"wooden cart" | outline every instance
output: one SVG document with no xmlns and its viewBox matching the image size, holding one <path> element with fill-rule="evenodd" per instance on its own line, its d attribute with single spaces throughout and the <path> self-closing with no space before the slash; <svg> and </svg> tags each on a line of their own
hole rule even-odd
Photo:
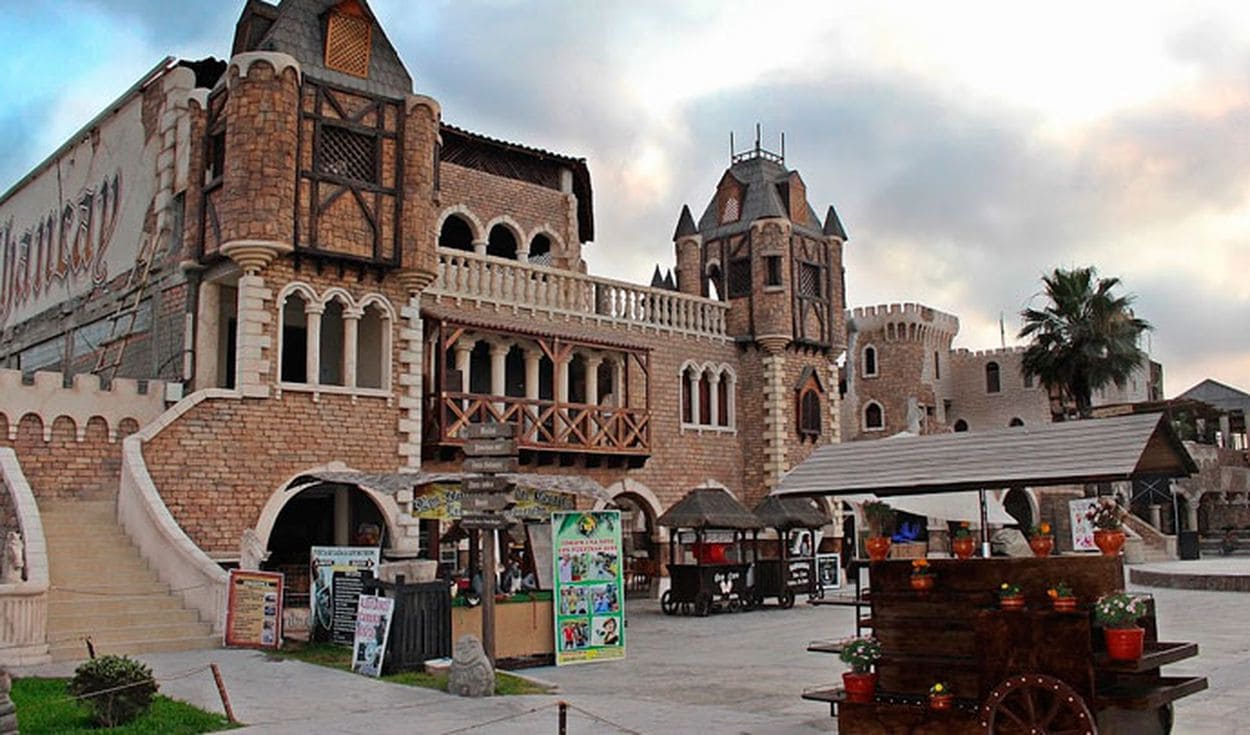
<svg viewBox="0 0 1250 735">
<path fill-rule="evenodd" d="M 726 491 L 718 488 L 701 487 L 691 491 L 661 516 L 656 523 L 670 529 L 668 570 L 671 586 L 660 598 L 663 613 L 705 616 L 719 610 L 737 611 L 754 609 L 756 597 L 753 589 L 751 562 L 744 544 L 747 531 L 756 531 L 760 526 L 759 520 Z M 683 529 L 693 535 L 696 563 L 671 563 L 680 557 L 678 552 Z M 708 532 L 732 533 L 732 544 L 712 544 L 708 542 Z M 736 552 L 733 559 L 724 556 L 725 547 L 732 545 Z"/>
<path fill-rule="evenodd" d="M 817 583 L 814 533 L 811 547 L 805 555 L 790 556 L 794 532 L 799 529 L 815 530 L 827 524 L 830 520 L 811 499 L 768 496 L 755 507 L 754 512 L 764 526 L 772 528 L 776 531 L 777 557 L 757 559 L 754 570 L 754 587 L 755 603 L 761 606 L 766 598 L 775 597 L 780 607 L 786 609 L 792 607 L 798 594 L 811 596 L 817 593 Z M 759 540 L 755 539 L 755 548 L 759 549 Z"/>
<path fill-rule="evenodd" d="M 755 597 L 752 589 L 748 584 L 750 564 L 684 564 L 669 566 L 672 587 L 661 595 L 661 609 L 666 614 L 696 615 L 702 617 L 716 611 L 725 610 L 733 612 L 753 609 Z"/>
<path fill-rule="evenodd" d="M 909 561 L 871 562 L 869 570 L 870 617 L 862 622 L 882 644 L 883 657 L 876 666 L 879 679 L 875 702 L 848 703 L 840 687 L 805 692 L 804 699 L 829 703 L 843 735 L 898 733 L 1086 733 L 1147 735 L 1171 731 L 1172 701 L 1207 688 L 1206 678 L 1164 676 L 1161 666 L 1197 655 L 1197 644 L 1159 641 L 1153 607 L 1141 623 L 1146 631 L 1145 653 L 1137 663 L 1112 662 L 1107 656 L 1101 630 L 1092 622 L 1091 603 L 1102 595 L 1123 589 L 1124 570 L 1118 557 L 1068 556 L 1061 557 L 954 560 L 930 560 L 938 581 L 932 592 L 917 592 L 910 587 Z M 1044 590 L 1062 579 L 1074 589 L 1080 606 L 1076 613 L 1055 612 Z M 1022 586 L 1028 603 L 1023 611 L 1000 610 L 997 605 L 997 588 L 1005 580 Z M 940 712 L 927 707 L 928 688 L 937 681 L 946 681 L 957 701 L 952 709 Z M 815 645 L 810 650 L 837 653 L 837 646 Z"/>
</svg>

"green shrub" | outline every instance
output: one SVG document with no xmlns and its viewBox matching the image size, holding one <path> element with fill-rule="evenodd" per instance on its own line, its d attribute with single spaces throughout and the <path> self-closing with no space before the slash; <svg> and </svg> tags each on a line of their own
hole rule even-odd
<svg viewBox="0 0 1250 735">
<path fill-rule="evenodd" d="M 141 662 L 128 657 L 108 655 L 85 662 L 77 668 L 69 686 L 71 695 L 82 698 L 92 711 L 92 717 L 95 723 L 104 727 L 112 727 L 130 722 L 147 711 L 158 688 L 150 668 Z"/>
</svg>

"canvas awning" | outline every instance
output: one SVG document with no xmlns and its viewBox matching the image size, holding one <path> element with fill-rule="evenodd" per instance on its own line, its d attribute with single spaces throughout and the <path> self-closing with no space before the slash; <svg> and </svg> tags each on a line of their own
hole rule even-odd
<svg viewBox="0 0 1250 735">
<path fill-rule="evenodd" d="M 843 495 L 869 493 L 882 497 L 971 490 L 1010 488 L 1128 480 L 1141 475 L 1185 476 L 1198 470 L 1194 462 L 1162 414 L 1143 414 L 1110 418 L 1083 420 L 1014 428 L 991 432 L 966 432 L 833 444 L 819 447 L 809 458 L 789 472 L 772 493 L 776 495 Z"/>
<path fill-rule="evenodd" d="M 919 516 L 950 521 L 967 521 L 974 525 L 979 525 L 980 511 L 979 493 L 975 491 L 960 491 L 921 495 L 895 495 L 884 499 L 893 509 Z M 1000 498 L 995 492 L 986 493 L 987 522 L 1007 525 L 1019 522 L 1006 511 Z M 855 504 L 882 499 L 873 494 L 839 495 L 840 500 Z"/>
</svg>

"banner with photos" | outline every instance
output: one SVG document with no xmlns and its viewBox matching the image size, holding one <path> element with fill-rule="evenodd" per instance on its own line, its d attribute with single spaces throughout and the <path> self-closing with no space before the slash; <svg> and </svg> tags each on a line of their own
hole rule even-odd
<svg viewBox="0 0 1250 735">
<path fill-rule="evenodd" d="M 554 591 L 553 606 L 557 665 L 623 659 L 625 655 L 624 594 L 622 563 L 622 543 L 620 510 L 557 512 L 552 515 Z"/>
</svg>

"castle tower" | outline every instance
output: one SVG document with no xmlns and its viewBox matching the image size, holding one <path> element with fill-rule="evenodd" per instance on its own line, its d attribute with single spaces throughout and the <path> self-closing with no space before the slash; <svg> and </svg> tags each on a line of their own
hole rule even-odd
<svg viewBox="0 0 1250 735">
<path fill-rule="evenodd" d="M 757 139 L 754 149 L 735 154 L 697 224 L 684 206 L 674 236 L 680 291 L 729 302 L 728 331 L 741 348 L 746 379 L 740 384 L 743 426 L 760 434 L 745 441 L 748 494 L 752 500 L 775 486 L 783 473 L 806 457 L 817 444 L 838 440 L 838 378 L 834 361 L 845 346 L 844 295 L 842 251 L 847 235 L 831 206 L 823 223 L 808 201 L 805 184 L 798 172 L 785 168 L 784 156 L 762 149 Z"/>
</svg>

